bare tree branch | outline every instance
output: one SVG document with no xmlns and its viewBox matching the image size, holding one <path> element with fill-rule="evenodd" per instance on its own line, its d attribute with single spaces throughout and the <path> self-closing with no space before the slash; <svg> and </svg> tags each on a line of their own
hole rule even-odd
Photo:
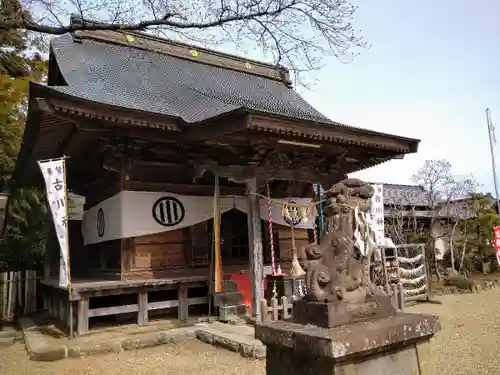
<svg viewBox="0 0 500 375">
<path fill-rule="evenodd" d="M 421 185 L 425 189 L 428 200 L 427 204 L 430 210 L 430 218 L 429 237 L 436 240 L 445 236 L 451 235 L 449 242 L 452 267 L 455 271 L 455 256 L 453 240 L 453 234 L 456 228 L 456 224 L 464 215 L 468 215 L 467 208 L 459 200 L 472 196 L 477 191 L 478 184 L 472 176 L 468 175 L 462 176 L 453 173 L 451 163 L 447 160 L 444 159 L 440 160 L 427 160 L 424 164 L 412 177 L 414 183 Z"/>
<path fill-rule="evenodd" d="M 57 35 L 82 30 L 146 31 L 171 35 L 210 45 L 228 42 L 234 45 L 250 49 L 260 48 L 266 57 L 272 57 L 277 65 L 282 63 L 290 67 L 295 74 L 320 68 L 322 60 L 325 56 L 333 56 L 343 61 L 350 61 L 356 53 L 357 49 L 365 47 L 367 42 L 357 35 L 351 23 L 356 8 L 347 0 L 83 0 L 4 0 L 4 2 L 15 2 L 21 6 L 10 7 L 16 11 L 0 12 L 0 32 L 20 29 L 38 33 Z M 82 23 L 70 22 L 71 13 L 88 22 Z"/>
</svg>

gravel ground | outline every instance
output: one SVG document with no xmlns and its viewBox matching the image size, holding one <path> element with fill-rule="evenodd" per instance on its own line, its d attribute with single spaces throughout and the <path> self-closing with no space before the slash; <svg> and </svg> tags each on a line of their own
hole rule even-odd
<svg viewBox="0 0 500 375">
<path fill-rule="evenodd" d="M 443 330 L 435 337 L 433 345 L 437 364 L 437 375 L 495 375 L 500 374 L 498 367 L 498 352 L 500 352 L 500 315 L 498 309 L 500 305 L 500 289 L 495 289 L 475 294 L 449 295 L 440 297 L 441 305 L 422 304 L 409 308 L 408 312 L 421 312 L 437 314 L 440 318 Z"/>
<path fill-rule="evenodd" d="M 194 374 L 221 375 L 230 374 L 253 375 L 263 375 L 265 371 L 265 362 L 244 359 L 237 354 L 221 349 L 217 349 L 196 340 L 176 347 L 165 346 L 136 351 L 90 357 L 83 359 L 70 359 L 51 363 L 29 362 L 22 343 L 0 350 L 0 374 L 5 375 L 89 375 L 93 374 L 106 375 L 142 375 L 169 374 L 190 375 Z M 495 290 L 470 295 L 442 296 L 443 305 L 423 304 L 410 308 L 409 312 L 423 312 L 439 314 L 443 325 L 443 330 L 435 340 L 435 351 L 437 363 L 437 375 L 492 375 L 500 373 L 496 364 L 497 354 L 500 349 L 500 316 L 497 311 L 500 304 L 500 291 Z"/>
</svg>

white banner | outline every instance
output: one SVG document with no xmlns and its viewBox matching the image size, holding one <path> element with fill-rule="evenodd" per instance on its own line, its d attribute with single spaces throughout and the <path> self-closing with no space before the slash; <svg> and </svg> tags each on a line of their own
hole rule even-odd
<svg viewBox="0 0 500 375">
<path fill-rule="evenodd" d="M 213 218 L 213 197 L 207 196 L 192 196 L 169 193 L 123 191 L 84 212 L 82 227 L 83 236 L 85 245 L 123 238 L 128 238 L 146 235 L 188 227 Z M 247 197 L 239 196 L 222 196 L 220 204 L 222 214 L 234 208 L 247 214 Z M 272 223 L 288 226 L 287 219 L 283 215 L 282 205 L 278 202 L 272 202 Z M 310 218 L 305 217 L 305 210 L 301 210 L 300 220 L 295 221 L 295 228 L 313 229 L 313 209 L 309 210 Z M 260 210 L 261 218 L 267 221 L 269 217 L 267 199 L 260 199 Z M 292 203 L 309 205 L 312 199 L 304 198 L 296 198 L 282 201 Z"/>
<path fill-rule="evenodd" d="M 384 222 L 384 205 L 383 188 L 383 184 L 379 183 L 371 185 L 374 189 L 374 194 L 371 200 L 371 209 L 368 216 L 372 227 L 375 233 L 376 241 L 377 245 L 383 245 L 385 237 L 384 229 L 385 231 Z"/>
<path fill-rule="evenodd" d="M 214 218 L 214 198 L 209 196 L 191 196 L 166 193 L 124 191 L 120 193 L 123 199 L 122 224 L 122 231 L 124 238 L 141 236 L 149 234 L 188 227 L 193 225 Z M 221 197 L 220 202 L 220 206 L 221 214 L 230 210 L 235 206 L 231 197 Z"/>
<path fill-rule="evenodd" d="M 67 203 L 68 205 L 65 172 L 65 161 L 62 157 L 61 159 L 39 162 L 38 163 L 45 181 L 47 197 L 53 219 L 60 248 L 60 266 L 59 285 L 66 288 L 68 287 L 70 282 L 69 277 L 69 263 L 67 227 L 68 220 L 67 215 Z"/>
<path fill-rule="evenodd" d="M 122 231 L 123 210 L 122 197 L 122 193 L 118 194 L 105 200 L 83 213 L 82 232 L 85 245 L 123 238 Z M 128 219 L 133 221 L 133 216 Z"/>
</svg>

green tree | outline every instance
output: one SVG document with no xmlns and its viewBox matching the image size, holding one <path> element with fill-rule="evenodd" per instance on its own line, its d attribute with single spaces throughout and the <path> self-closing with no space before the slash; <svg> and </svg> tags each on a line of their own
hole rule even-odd
<svg viewBox="0 0 500 375">
<path fill-rule="evenodd" d="M 0 30 L 0 191 L 7 191 L 9 182 L 15 169 L 16 160 L 20 147 L 26 118 L 29 82 L 33 81 L 40 82 L 46 77 L 47 65 L 38 53 L 32 51 L 34 45 L 30 41 L 26 32 L 21 30 Z M 9 218 L 4 235 L 0 242 L 0 270 L 7 268 L 14 269 L 35 267 L 43 253 L 46 212 L 42 192 L 37 189 L 19 189 L 12 192 L 9 204 Z M 0 13 L 0 17 L 5 17 L 11 12 L 19 12 L 20 7 L 18 2 L 12 1 L 6 1 Z"/>
<path fill-rule="evenodd" d="M 461 251 L 457 258 L 457 263 L 459 260 L 459 270 L 465 269 L 470 272 L 475 269 L 481 269 L 484 261 L 492 261 L 496 265 L 496 260 L 495 251 L 493 245 L 494 227 L 500 225 L 500 218 L 495 209 L 495 201 L 489 196 L 479 195 L 475 195 L 467 205 L 468 214 L 466 218 L 460 221 L 457 226 L 458 231 L 460 234 L 457 244 L 457 250 Z"/>
</svg>

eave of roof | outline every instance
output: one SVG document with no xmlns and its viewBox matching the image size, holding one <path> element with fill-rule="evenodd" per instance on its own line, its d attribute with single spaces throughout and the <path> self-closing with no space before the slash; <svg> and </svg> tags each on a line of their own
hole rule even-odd
<svg viewBox="0 0 500 375">
<path fill-rule="evenodd" d="M 326 124 L 318 122 L 302 120 L 280 116 L 271 116 L 267 113 L 238 108 L 230 112 L 217 116 L 222 118 L 231 115 L 248 113 L 252 115 L 247 127 L 248 129 L 275 134 L 279 136 L 289 136 L 298 137 L 309 140 L 348 145 L 348 144 L 376 149 L 386 149 L 403 154 L 416 152 L 420 141 L 413 139 L 347 126 L 337 123 Z M 48 86 L 32 83 L 30 87 L 30 99 L 47 101 L 52 106 L 51 110 L 58 112 L 88 119 L 89 118 L 128 125 L 173 131 L 181 134 L 186 127 L 190 128 L 196 125 L 200 126 L 214 120 L 213 118 L 193 124 L 185 124 L 182 119 L 135 109 L 124 108 L 80 98 L 67 94 Z M 371 166 L 379 164 L 371 162 Z"/>
</svg>

